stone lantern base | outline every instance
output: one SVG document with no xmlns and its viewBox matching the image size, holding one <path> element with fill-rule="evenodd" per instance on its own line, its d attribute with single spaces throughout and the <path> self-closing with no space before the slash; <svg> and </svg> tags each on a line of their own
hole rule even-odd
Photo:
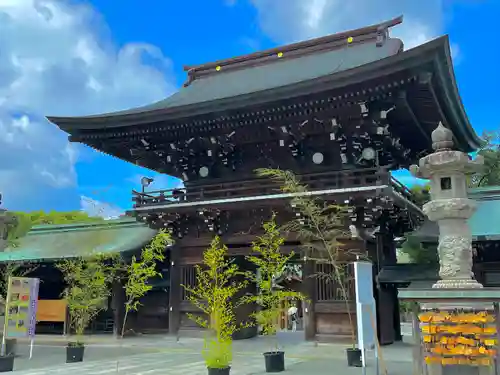
<svg viewBox="0 0 500 375">
<path fill-rule="evenodd" d="M 435 283 L 431 288 L 448 289 L 476 289 L 483 288 L 483 285 L 478 282 L 474 279 L 443 279 L 445 280 L 440 280 Z"/>
</svg>

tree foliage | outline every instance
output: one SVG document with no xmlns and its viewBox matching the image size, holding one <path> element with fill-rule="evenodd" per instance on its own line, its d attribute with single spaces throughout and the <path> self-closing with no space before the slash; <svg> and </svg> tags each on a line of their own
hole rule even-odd
<svg viewBox="0 0 500 375">
<path fill-rule="evenodd" d="M 277 288 L 274 281 L 277 276 L 282 274 L 287 264 L 294 256 L 293 252 L 287 255 L 281 252 L 281 247 L 284 243 L 284 239 L 281 234 L 275 220 L 274 213 L 272 219 L 263 225 L 264 231 L 264 235 L 259 237 L 252 244 L 252 249 L 256 255 L 246 256 L 247 260 L 254 264 L 259 270 L 258 274 L 248 273 L 248 279 L 258 284 L 259 294 L 254 296 L 247 296 L 243 298 L 245 303 L 250 303 L 255 302 L 261 306 L 260 310 L 256 312 L 253 316 L 261 327 L 264 335 L 275 336 L 279 326 L 279 321 L 282 309 L 281 306 L 283 301 L 303 300 L 305 298 L 303 294 L 298 292 Z"/>
<path fill-rule="evenodd" d="M 399 250 L 403 253 L 407 255 L 411 263 L 418 263 L 427 264 L 437 262 L 437 251 L 433 251 L 433 249 L 424 249 L 420 241 L 410 233 L 405 236 L 405 241 Z M 411 191 L 416 204 L 421 208 L 426 203 L 430 201 L 430 184 L 426 184 L 424 185 L 415 185 L 410 188 Z"/>
<path fill-rule="evenodd" d="M 430 184 L 420 185 L 417 184 L 410 187 L 410 190 L 412 194 L 416 204 L 421 208 L 424 204 L 430 201 Z"/>
<path fill-rule="evenodd" d="M 152 289 L 152 285 L 148 284 L 149 279 L 162 275 L 156 270 L 157 262 L 163 262 L 165 258 L 164 252 L 168 244 L 172 244 L 172 240 L 171 235 L 164 230 L 160 230 L 153 239 L 150 244 L 143 248 L 139 259 L 133 256 L 130 263 L 125 267 L 126 281 L 124 288 L 126 297 L 125 310 L 125 314 L 121 332 L 121 336 L 123 337 L 128 315 L 130 311 L 137 311 L 140 305 L 140 299 L 148 293 Z"/>
<path fill-rule="evenodd" d="M 314 276 L 320 277 L 336 285 L 345 304 L 350 326 L 352 344 L 356 345 L 356 330 L 351 309 L 348 287 L 349 278 L 346 271 L 345 254 L 339 239 L 349 237 L 345 229 L 345 217 L 347 206 L 333 205 L 320 200 L 309 194 L 307 186 L 302 184 L 293 172 L 276 169 L 260 169 L 256 170 L 258 176 L 270 178 L 279 183 L 283 192 L 295 194 L 291 200 L 291 206 L 301 215 L 282 226 L 282 230 L 295 234 L 301 242 L 305 250 L 309 253 L 309 257 L 318 262 L 330 264 L 332 273 L 320 273 Z"/>
<path fill-rule="evenodd" d="M 485 132 L 482 137 L 484 142 L 476 154 L 483 156 L 484 160 L 484 170 L 470 178 L 470 187 L 500 186 L 500 134 L 497 132 Z"/>
<path fill-rule="evenodd" d="M 2 306 L 2 310 L 5 305 L 5 302 L 7 298 L 8 286 L 8 281 L 10 277 L 24 277 L 28 275 L 37 269 L 38 265 L 28 262 L 8 262 L 1 265 L 0 268 L 1 275 L 0 280 L 0 305 Z"/>
<path fill-rule="evenodd" d="M 66 259 L 56 264 L 56 267 L 62 272 L 66 286 L 63 292 L 63 296 L 68 305 L 70 320 L 70 325 L 75 331 L 77 338 L 75 345 L 83 345 L 82 338 L 86 328 L 99 312 L 107 308 L 107 304 L 111 291 L 109 284 L 112 280 L 114 272 L 110 272 L 109 264 L 110 256 L 106 256 L 101 254 L 93 254 L 85 257 L 70 259 Z"/>
<path fill-rule="evenodd" d="M 212 241 L 210 247 L 203 253 L 203 265 L 195 265 L 196 275 L 196 283 L 193 287 L 182 285 L 190 302 L 202 312 L 204 316 L 189 314 L 189 318 L 202 327 L 207 329 L 210 334 L 205 337 L 205 346 L 202 354 L 208 368 L 228 368 L 232 360 L 232 335 L 244 325 L 237 326 L 234 310 L 238 303 L 235 298 L 239 292 L 249 284 L 247 280 L 234 281 L 236 277 L 244 275 L 236 264 L 227 259 L 227 248 L 217 235 Z"/>
<path fill-rule="evenodd" d="M 425 248 L 422 245 L 419 239 L 413 236 L 407 236 L 405 241 L 402 245 L 400 250 L 407 255 L 411 263 L 426 264 L 437 264 L 439 260 L 437 250 L 437 246 Z"/>
</svg>

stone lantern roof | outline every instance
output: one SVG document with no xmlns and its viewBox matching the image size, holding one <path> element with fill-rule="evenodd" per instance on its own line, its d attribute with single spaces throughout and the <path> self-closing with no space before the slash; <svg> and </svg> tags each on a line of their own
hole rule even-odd
<svg viewBox="0 0 500 375">
<path fill-rule="evenodd" d="M 439 122 L 438 126 L 431 134 L 432 146 L 435 151 L 439 151 L 448 149 L 452 149 L 454 145 L 453 138 L 453 132 L 444 126 L 443 126 L 442 122 Z"/>
</svg>

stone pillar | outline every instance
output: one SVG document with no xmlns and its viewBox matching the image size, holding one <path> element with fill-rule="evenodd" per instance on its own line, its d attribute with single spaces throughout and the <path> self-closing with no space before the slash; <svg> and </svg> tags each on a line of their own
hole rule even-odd
<svg viewBox="0 0 500 375">
<path fill-rule="evenodd" d="M 440 266 L 439 275 L 441 279 L 432 287 L 437 288 L 482 288 L 482 285 L 475 280 L 472 270 L 472 237 L 467 220 L 472 216 L 476 209 L 475 201 L 467 198 L 467 176 L 480 170 L 484 162 L 483 158 L 479 155 L 474 161 L 464 152 L 453 150 L 454 145 L 452 132 L 440 123 L 432 133 L 432 145 L 435 152 L 420 159 L 419 165 L 412 165 L 409 170 L 415 177 L 430 180 L 431 188 L 431 201 L 423 205 L 423 210 L 430 220 L 437 222 L 440 232 L 438 250 Z"/>
</svg>

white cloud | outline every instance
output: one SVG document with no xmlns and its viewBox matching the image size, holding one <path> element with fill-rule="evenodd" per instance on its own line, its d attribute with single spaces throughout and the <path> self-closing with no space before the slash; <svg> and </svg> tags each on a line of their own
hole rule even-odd
<svg viewBox="0 0 500 375">
<path fill-rule="evenodd" d="M 273 0 L 252 0 L 253 5 L 257 8 L 261 27 L 267 34 L 277 42 L 284 43 L 307 39 L 378 23 L 403 14 L 405 18 L 403 24 L 393 29 L 392 35 L 401 38 L 405 43 L 405 48 L 411 48 L 439 35 L 443 29 L 444 12 L 443 7 L 444 0 L 353 0 L 349 1 L 337 0 L 289 0 L 285 1 Z"/>
<path fill-rule="evenodd" d="M 90 7 L 63 0 L 0 0 L 0 190 L 3 194 L 7 208 L 24 209 L 44 208 L 43 204 L 52 200 L 54 194 L 65 193 L 60 199 L 71 200 L 73 207 L 79 203 L 79 196 L 76 192 L 76 176 L 74 168 L 78 149 L 67 142 L 67 136 L 45 120 L 44 115 L 78 115 L 119 110 L 149 103 L 165 97 L 176 88 L 164 77 L 169 76 L 171 64 L 156 47 L 145 44 L 128 44 L 119 49 L 115 48 L 106 36 L 106 26 L 95 11 Z M 151 63 L 146 65 L 144 57 Z"/>
<path fill-rule="evenodd" d="M 125 214 L 121 209 L 117 207 L 104 202 L 99 201 L 85 196 L 81 196 L 80 199 L 81 206 L 81 210 L 85 212 L 92 217 L 102 217 L 107 220 L 116 219 Z"/>
</svg>

